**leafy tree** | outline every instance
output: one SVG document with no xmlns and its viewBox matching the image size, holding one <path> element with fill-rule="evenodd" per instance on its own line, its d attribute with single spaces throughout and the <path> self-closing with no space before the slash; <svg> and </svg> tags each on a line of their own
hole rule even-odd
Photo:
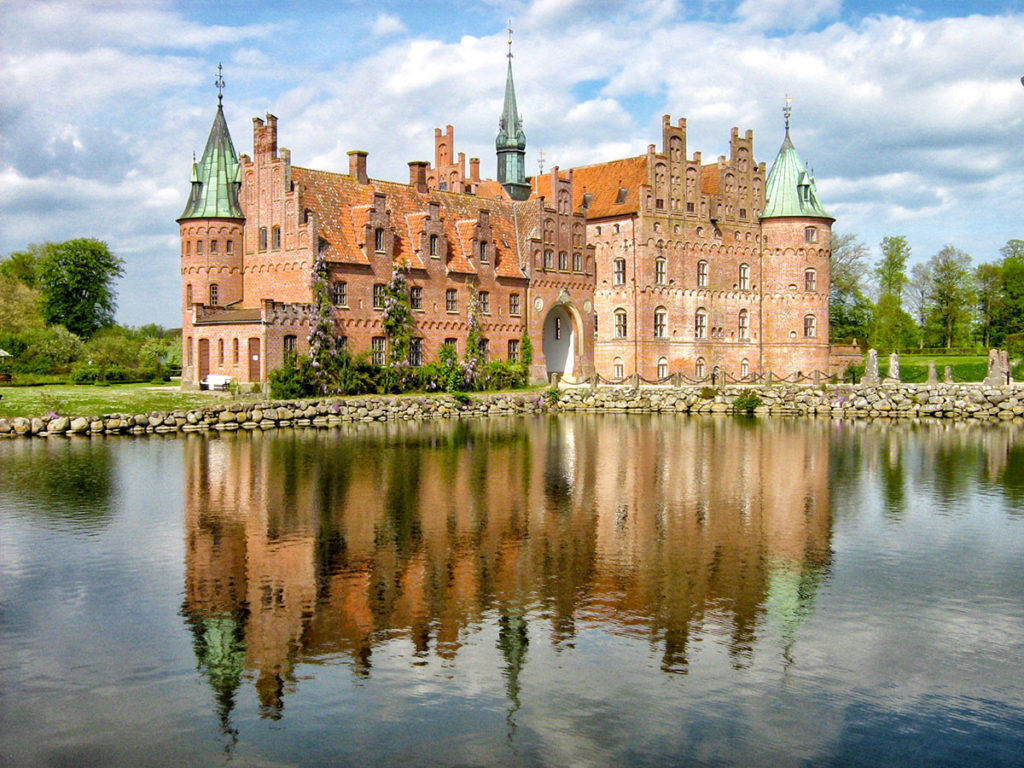
<svg viewBox="0 0 1024 768">
<path fill-rule="evenodd" d="M 997 324 L 997 320 L 1002 313 L 1003 299 L 1003 272 L 1001 264 L 981 264 L 974 271 L 974 281 L 976 290 L 977 330 L 980 341 L 987 348 L 993 345 L 997 336 L 1002 337 Z"/>
<path fill-rule="evenodd" d="M 875 270 L 875 275 L 878 280 L 880 296 L 888 294 L 895 297 L 898 305 L 902 308 L 903 292 L 908 281 L 906 265 L 911 253 L 911 249 L 904 236 L 884 237 L 881 243 L 882 258 Z"/>
<path fill-rule="evenodd" d="M 868 247 L 853 233 L 833 234 L 830 261 L 831 274 L 829 302 L 830 316 L 830 336 L 834 339 L 856 338 L 866 339 L 874 309 L 864 293 L 864 282 L 867 272 Z"/>
<path fill-rule="evenodd" d="M 929 274 L 928 293 L 927 327 L 947 349 L 953 346 L 954 341 L 964 341 L 968 337 L 972 305 L 975 299 L 970 255 L 948 244 L 927 262 L 926 266 Z"/>
<path fill-rule="evenodd" d="M 98 240 L 81 238 L 46 246 L 46 254 L 37 264 L 36 278 L 42 297 L 42 313 L 47 323 L 60 323 L 73 333 L 84 338 L 91 337 L 98 329 L 112 325 L 116 299 L 113 282 L 124 273 L 123 261 L 111 253 L 106 244 Z"/>
</svg>

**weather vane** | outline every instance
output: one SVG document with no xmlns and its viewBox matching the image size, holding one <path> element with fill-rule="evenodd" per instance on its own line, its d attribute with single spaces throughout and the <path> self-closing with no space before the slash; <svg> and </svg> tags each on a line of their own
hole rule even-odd
<svg viewBox="0 0 1024 768">
<path fill-rule="evenodd" d="M 790 123 L 790 118 L 792 110 L 791 106 L 793 99 L 787 94 L 785 98 L 785 105 L 783 109 L 784 119 L 785 117 L 785 128 L 788 134 Z"/>
<path fill-rule="evenodd" d="M 513 29 L 511 25 L 511 17 L 508 21 L 508 26 L 507 30 L 509 35 L 508 44 L 508 51 L 507 56 L 510 60 L 513 56 L 512 49 L 512 41 Z"/>
<path fill-rule="evenodd" d="M 218 100 L 219 106 L 222 102 L 222 95 L 225 84 L 224 80 L 222 76 L 222 64 L 218 62 L 218 75 L 215 81 L 215 85 L 218 90 Z"/>
<path fill-rule="evenodd" d="M 538 160 L 539 172 L 542 176 L 544 172 L 545 156 L 545 152 L 543 150 L 539 150 Z"/>
</svg>

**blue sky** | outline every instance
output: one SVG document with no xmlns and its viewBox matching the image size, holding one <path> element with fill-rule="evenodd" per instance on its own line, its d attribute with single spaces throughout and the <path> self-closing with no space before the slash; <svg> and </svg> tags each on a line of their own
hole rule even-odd
<svg viewBox="0 0 1024 768">
<path fill-rule="evenodd" d="M 300 4 L 233 0 L 160 2 L 1 0 L 5 20 L 0 34 L 0 254 L 37 242 L 83 236 L 104 238 L 128 266 L 119 290 L 119 321 L 180 325 L 177 224 L 186 197 L 192 152 L 201 152 L 216 107 L 215 66 L 224 64 L 226 114 L 238 152 L 252 152 L 251 118 L 271 112 L 279 116 L 279 140 L 297 165 L 346 171 L 348 149 L 367 149 L 371 177 L 405 180 L 408 160 L 432 159 L 432 128 L 455 125 L 457 151 L 482 158 L 482 173 L 494 176 L 494 142 L 504 83 L 506 19 L 513 18 L 517 93 L 527 135 L 530 172 L 543 148 L 547 165 L 571 166 L 639 154 L 659 140 L 662 113 L 688 120 L 688 151 L 710 161 L 726 151 L 731 127 L 754 130 L 756 159 L 770 165 L 782 140 L 782 99 L 793 96 L 792 137 L 804 161 L 812 167 L 837 232 L 855 232 L 874 250 L 884 235 L 907 235 L 916 261 L 927 259 L 947 243 L 969 252 L 977 263 L 994 260 L 1007 239 L 1024 237 L 1024 87 L 1024 4 L 1010 1 L 890 3 L 835 0 L 515 0 L 511 2 L 372 2 L 309 0 Z"/>
</svg>

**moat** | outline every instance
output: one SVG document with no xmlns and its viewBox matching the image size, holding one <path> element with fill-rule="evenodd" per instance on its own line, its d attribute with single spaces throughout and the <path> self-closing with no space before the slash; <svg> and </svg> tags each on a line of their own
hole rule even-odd
<svg viewBox="0 0 1024 768">
<path fill-rule="evenodd" d="M 1017 424 L 912 423 L 662 415 L 560 415 L 449 421 L 348 424 L 328 429 L 5 441 L 0 444 L 0 759 L 4 766 L 632 765 L 914 766 L 1024 765 L 1024 436 Z"/>
</svg>

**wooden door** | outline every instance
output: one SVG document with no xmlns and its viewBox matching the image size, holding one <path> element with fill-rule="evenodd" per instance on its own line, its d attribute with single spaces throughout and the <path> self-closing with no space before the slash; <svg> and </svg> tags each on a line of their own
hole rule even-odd
<svg viewBox="0 0 1024 768">
<path fill-rule="evenodd" d="M 198 378 L 200 382 L 204 381 L 208 375 L 210 370 L 210 362 L 209 357 L 210 353 L 209 346 L 209 340 L 205 338 L 200 338 L 198 342 Z"/>
<path fill-rule="evenodd" d="M 260 339 L 257 337 L 250 337 L 248 341 L 249 371 L 249 381 L 253 382 L 257 382 L 261 380 L 260 373 Z"/>
</svg>

